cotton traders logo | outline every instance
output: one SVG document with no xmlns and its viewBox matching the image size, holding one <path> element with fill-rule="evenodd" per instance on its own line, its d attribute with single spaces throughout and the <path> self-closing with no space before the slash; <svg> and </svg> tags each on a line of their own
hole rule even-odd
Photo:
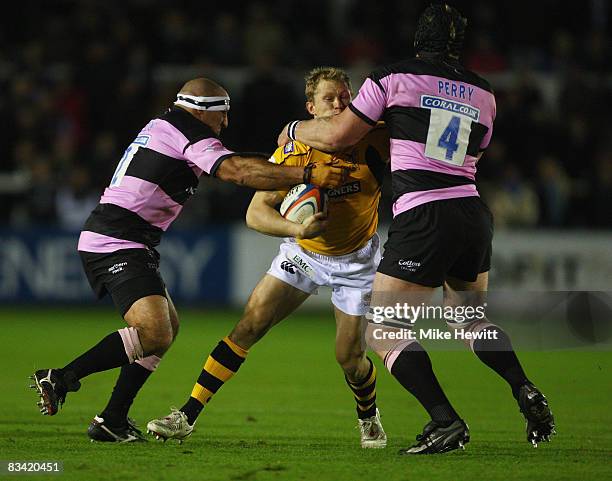
<svg viewBox="0 0 612 481">
<path fill-rule="evenodd" d="M 470 118 L 477 123 L 479 119 L 480 110 L 469 105 L 447 99 L 436 97 L 423 95 L 421 98 L 421 107 L 429 109 L 440 109 L 449 111 L 457 114 L 461 114 Z"/>
<path fill-rule="evenodd" d="M 398 264 L 399 268 L 406 271 L 415 272 L 421 265 L 421 263 L 416 261 L 411 260 L 399 259 Z"/>
<path fill-rule="evenodd" d="M 329 198 L 334 198 L 342 196 L 361 192 L 361 186 L 360 181 L 355 181 L 348 184 L 343 185 L 340 187 L 333 189 L 329 189 L 327 192 Z"/>
</svg>

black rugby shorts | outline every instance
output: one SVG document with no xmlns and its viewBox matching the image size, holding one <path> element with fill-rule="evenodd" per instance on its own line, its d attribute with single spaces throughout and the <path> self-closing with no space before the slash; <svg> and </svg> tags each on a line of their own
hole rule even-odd
<svg viewBox="0 0 612 481">
<path fill-rule="evenodd" d="M 410 282 L 430 287 L 440 287 L 448 276 L 474 283 L 478 274 L 490 270 L 493 230 L 493 217 L 485 203 L 478 196 L 473 196 L 429 202 L 415 207 L 395 217 L 390 228 L 387 242 L 384 247 L 384 254 L 378 268 L 378 272 Z"/>
<path fill-rule="evenodd" d="M 79 251 L 87 278 L 94 292 L 99 299 L 109 293 L 122 316 L 126 313 L 134 302 L 141 298 L 151 295 L 157 295 L 166 296 L 165 284 L 159 272 L 159 254 L 155 249 L 120 249 L 111 253 L 95 253 Z"/>
</svg>

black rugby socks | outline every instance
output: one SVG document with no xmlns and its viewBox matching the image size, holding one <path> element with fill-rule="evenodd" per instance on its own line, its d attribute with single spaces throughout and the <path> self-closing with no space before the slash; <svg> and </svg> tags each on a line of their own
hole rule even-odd
<svg viewBox="0 0 612 481">
<path fill-rule="evenodd" d="M 190 398 L 180 410 L 185 413 L 189 424 L 193 425 L 205 405 L 210 399 L 222 386 L 226 382 L 234 376 L 246 358 L 248 351 L 242 348 L 229 339 L 229 337 L 225 337 L 218 344 L 209 356 L 193 389 Z"/>
<path fill-rule="evenodd" d="M 512 347 L 511 342 L 508 336 L 502 329 L 494 325 L 483 328 L 483 331 L 497 331 L 497 336 L 486 336 L 474 341 L 472 348 L 477 357 L 486 365 L 496 372 L 510 385 L 514 397 L 518 400 L 518 393 L 521 386 L 529 382 L 529 381 Z"/>
<path fill-rule="evenodd" d="M 100 416 L 111 426 L 121 426 L 125 424 L 129 410 L 137 394 L 153 371 L 144 367 L 135 361 L 134 363 L 122 366 L 118 379 L 112 393 L 110 400 Z"/>
<path fill-rule="evenodd" d="M 345 375 L 345 379 L 347 384 L 353 393 L 357 406 L 356 410 L 359 419 L 366 419 L 376 415 L 376 377 L 377 375 L 376 368 L 370 358 L 366 358 L 370 365 L 368 372 L 362 380 L 355 383 L 351 382 Z"/>
<path fill-rule="evenodd" d="M 435 422 L 442 426 L 449 426 L 454 420 L 461 419 L 450 403 L 443 391 L 433 371 L 431 361 L 427 353 L 419 343 L 413 341 L 398 354 L 392 350 L 388 353 L 385 363 L 393 376 L 399 381 L 402 386 L 417 398 Z M 394 360 L 388 361 L 392 356 L 396 356 Z"/>
<path fill-rule="evenodd" d="M 75 375 L 77 379 L 81 379 L 93 373 L 99 372 L 119 367 L 130 363 L 122 338 L 117 330 L 104 338 L 96 345 L 60 370 L 62 373 L 70 371 Z"/>
</svg>

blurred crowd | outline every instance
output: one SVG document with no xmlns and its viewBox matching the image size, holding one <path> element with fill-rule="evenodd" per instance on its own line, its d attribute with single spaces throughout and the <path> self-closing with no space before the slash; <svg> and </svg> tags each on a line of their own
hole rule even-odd
<svg viewBox="0 0 612 481">
<path fill-rule="evenodd" d="M 416 19 L 428 2 L 397 0 L 334 0 L 235 2 L 128 0 L 122 1 L 21 1 L 19 20 L 7 15 L 0 19 L 0 201 L 4 226 L 58 225 L 78 229 L 99 198 L 125 148 L 148 119 L 164 112 L 185 80 L 206 75 L 225 85 L 232 97 L 230 124 L 222 139 L 233 150 L 272 152 L 278 131 L 288 120 L 307 117 L 304 107 L 303 75 L 315 65 L 337 65 L 350 71 L 356 92 L 367 73 L 378 65 L 413 55 L 412 42 Z M 490 80 L 497 96 L 497 116 L 493 139 L 479 166 L 478 186 L 494 213 L 497 227 L 612 228 L 612 117 L 607 113 L 612 105 L 612 47 L 610 31 L 611 7 L 606 0 L 573 1 L 497 2 L 451 0 L 469 19 L 463 62 Z M 183 226 L 241 221 L 253 191 L 206 178 L 180 221 Z M 386 186 L 381 209 L 383 220 L 390 218 L 390 188 Z"/>
</svg>

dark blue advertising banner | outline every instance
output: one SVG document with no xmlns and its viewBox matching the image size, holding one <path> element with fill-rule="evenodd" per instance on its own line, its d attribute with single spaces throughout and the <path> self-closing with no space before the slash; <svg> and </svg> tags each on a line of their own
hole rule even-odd
<svg viewBox="0 0 612 481">
<path fill-rule="evenodd" d="M 44 228 L 22 230 L 0 230 L 0 302 L 80 303 L 95 302 L 94 296 L 86 280 L 76 248 L 79 233 L 60 229 Z M 230 278 L 229 258 L 230 254 L 230 228 L 213 228 L 205 230 L 173 231 L 165 235 L 158 249 L 161 255 L 161 272 L 171 295 L 175 301 L 223 304 L 229 300 Z"/>
</svg>

